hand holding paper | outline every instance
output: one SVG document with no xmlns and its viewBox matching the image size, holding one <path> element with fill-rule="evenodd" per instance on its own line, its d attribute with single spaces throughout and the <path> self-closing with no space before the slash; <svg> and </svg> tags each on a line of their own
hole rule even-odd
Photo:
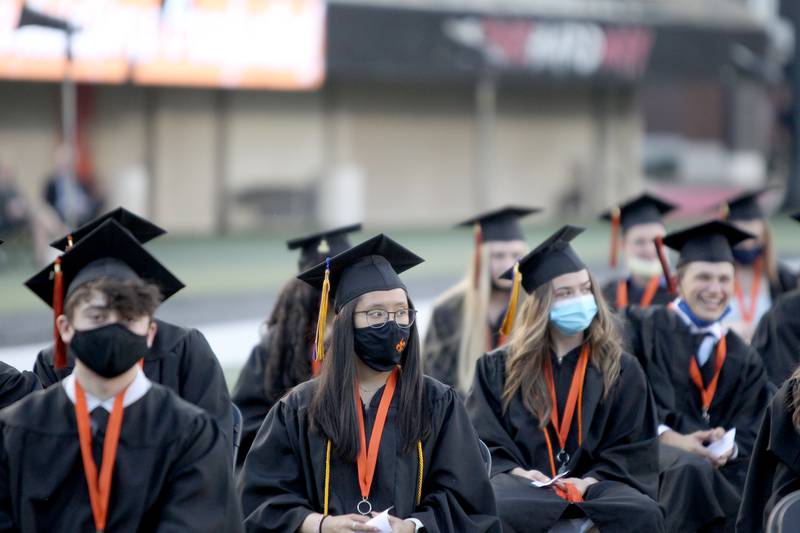
<svg viewBox="0 0 800 533">
<path fill-rule="evenodd" d="M 552 486 L 556 481 L 565 477 L 569 474 L 569 471 L 565 471 L 546 481 L 542 482 L 538 481 L 532 481 L 531 484 L 538 488 L 544 488 Z"/>
<path fill-rule="evenodd" d="M 388 514 L 392 507 L 391 507 L 376 515 L 370 520 L 365 524 L 376 528 L 382 533 L 392 533 L 392 528 L 389 521 Z"/>
<path fill-rule="evenodd" d="M 724 434 L 722 438 L 706 446 L 706 448 L 711 455 L 716 459 L 718 459 L 734 449 L 735 442 L 736 428 L 732 428 Z"/>
</svg>

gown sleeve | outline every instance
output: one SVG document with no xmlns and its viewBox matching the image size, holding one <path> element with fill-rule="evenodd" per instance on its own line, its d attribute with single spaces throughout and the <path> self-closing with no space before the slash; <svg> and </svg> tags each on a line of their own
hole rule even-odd
<svg viewBox="0 0 800 533">
<path fill-rule="evenodd" d="M 432 422 L 436 430 L 433 435 L 434 441 L 424 443 L 424 447 L 432 451 L 426 464 L 431 465 L 424 471 L 422 499 L 416 511 L 410 516 L 421 521 L 428 533 L 465 532 L 500 532 L 500 523 L 496 517 L 497 513 L 493 491 L 482 459 L 477 437 L 465 409 L 453 389 L 449 388 L 433 405 Z"/>
<path fill-rule="evenodd" d="M 503 425 L 501 398 L 504 377 L 503 359 L 497 354 L 493 353 L 485 355 L 478 360 L 473 384 L 466 401 L 466 409 L 479 437 L 489 448 L 492 458 L 492 475 L 509 472 L 516 467 L 524 467 L 524 462 L 522 454 Z"/>
<path fill-rule="evenodd" d="M 7 406 L 24 397 L 33 391 L 41 389 L 41 385 L 38 378 L 34 373 L 27 371 L 20 371 L 3 362 L 0 362 L 0 408 Z"/>
<path fill-rule="evenodd" d="M 295 532 L 308 515 L 313 512 L 307 484 L 313 481 L 304 479 L 302 462 L 297 452 L 298 445 L 292 436 L 298 434 L 297 411 L 289 406 L 285 399 L 278 402 L 270 411 L 256 436 L 239 477 L 237 487 L 241 499 L 246 531 Z"/>
<path fill-rule="evenodd" d="M 212 533 L 222 531 L 236 533 L 242 531 L 241 512 L 234 488 L 231 456 L 223 436 L 218 427 L 207 416 L 198 416 L 183 438 L 181 457 L 170 469 L 164 491 L 165 497 L 161 505 L 157 533 L 166 533 L 191 531 Z"/>
<path fill-rule="evenodd" d="M 233 422 L 230 396 L 221 366 L 216 356 L 204 336 L 197 330 L 192 329 L 186 336 L 182 345 L 178 347 L 181 365 L 180 371 L 181 379 L 181 389 L 179 394 L 182 398 L 206 411 L 217 422 L 225 437 L 230 448 L 232 448 L 232 442 Z"/>
<path fill-rule="evenodd" d="M 241 466 L 261 425 L 266 417 L 272 405 L 266 397 L 265 380 L 265 371 L 268 354 L 262 343 L 258 344 L 252 350 L 245 364 L 240 373 L 232 395 L 232 399 L 242 413 L 243 422 L 241 442 L 237 461 Z"/>
</svg>

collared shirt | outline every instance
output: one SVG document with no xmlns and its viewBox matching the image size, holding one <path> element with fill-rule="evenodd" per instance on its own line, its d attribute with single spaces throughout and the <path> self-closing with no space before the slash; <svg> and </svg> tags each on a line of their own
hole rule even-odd
<svg viewBox="0 0 800 533">
<path fill-rule="evenodd" d="M 150 381 L 144 374 L 140 367 L 137 364 L 137 372 L 133 381 L 127 388 L 123 401 L 123 407 L 127 407 L 140 399 L 148 392 L 152 385 Z M 91 413 L 96 407 L 101 407 L 110 413 L 113 409 L 115 397 L 112 397 L 105 400 L 100 400 L 87 391 L 85 391 L 87 403 L 87 410 Z M 75 387 L 75 375 L 73 373 L 63 379 L 61 383 L 70 401 L 74 404 L 76 400 Z"/>
</svg>

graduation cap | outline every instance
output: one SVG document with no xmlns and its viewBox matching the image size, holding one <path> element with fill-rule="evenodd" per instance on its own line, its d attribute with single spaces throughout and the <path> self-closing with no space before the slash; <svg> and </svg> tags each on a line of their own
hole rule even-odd
<svg viewBox="0 0 800 533">
<path fill-rule="evenodd" d="M 323 339 L 329 302 L 332 297 L 337 314 L 344 305 L 369 292 L 390 290 L 398 288 L 406 289 L 398 274 L 422 263 L 423 259 L 385 235 L 379 234 L 333 257 L 329 257 L 323 262 L 297 276 L 301 280 L 322 291 L 315 343 L 316 348 L 315 359 L 321 361 L 324 357 Z"/>
<path fill-rule="evenodd" d="M 287 241 L 287 246 L 289 250 L 301 249 L 300 256 L 298 263 L 300 270 L 305 270 L 324 261 L 326 257 L 332 257 L 341 253 L 350 248 L 351 244 L 346 234 L 362 230 L 362 224 L 353 224 L 346 226 L 312 234 Z"/>
<path fill-rule="evenodd" d="M 644 193 L 608 210 L 600 215 L 601 219 L 611 222 L 611 244 L 609 264 L 612 268 L 616 267 L 620 226 L 624 232 L 637 225 L 649 223 L 662 223 L 665 215 L 674 210 L 677 206 L 648 193 Z"/>
<path fill-rule="evenodd" d="M 520 284 L 528 294 L 559 276 L 569 273 L 577 272 L 586 268 L 585 264 L 578 256 L 570 244 L 573 239 L 584 231 L 584 228 L 569 225 L 565 225 L 517 262 L 512 269 L 504 273 L 502 277 L 513 279 L 510 301 L 500 331 L 504 335 L 508 335 L 511 331 L 516 313 Z"/>
<path fill-rule="evenodd" d="M 519 221 L 520 218 L 542 211 L 538 208 L 512 206 L 508 206 L 501 208 L 486 212 L 466 220 L 456 226 L 461 227 L 477 226 L 480 230 L 482 242 L 493 241 L 501 241 L 524 240 L 524 236 Z"/>
<path fill-rule="evenodd" d="M 119 207 L 90 221 L 76 229 L 75 231 L 64 237 L 50 243 L 51 246 L 60 250 L 65 251 L 81 240 L 98 227 L 108 220 L 114 220 L 120 225 L 127 230 L 142 244 L 147 242 L 166 233 L 166 230 L 131 212 L 122 207 Z"/>
<path fill-rule="evenodd" d="M 743 231 L 723 221 L 714 220 L 668 234 L 663 239 L 657 238 L 656 242 L 663 271 L 670 286 L 670 291 L 674 292 L 674 281 L 671 276 L 663 251 L 664 245 L 680 253 L 678 267 L 694 261 L 721 262 L 734 262 L 732 247 L 740 242 L 755 237 L 751 234 Z"/>
<path fill-rule="evenodd" d="M 746 220 L 763 219 L 765 215 L 758 202 L 759 198 L 765 193 L 775 188 L 770 186 L 741 193 L 723 203 L 720 207 L 722 218 L 729 220 Z"/>
<path fill-rule="evenodd" d="M 507 206 L 502 208 L 489 211 L 466 220 L 458 224 L 457 227 L 466 227 L 473 226 L 475 235 L 474 262 L 474 277 L 473 284 L 477 288 L 479 283 L 480 269 L 480 246 L 483 242 L 494 241 L 504 241 L 525 240 L 519 222 L 520 218 L 542 211 L 538 208 L 513 206 Z"/>
<path fill-rule="evenodd" d="M 153 283 L 159 287 L 164 301 L 184 287 L 183 283 L 179 280 L 156 259 L 142 247 L 136 237 L 114 220 L 110 219 L 101 224 L 53 262 L 27 281 L 25 285 L 53 309 L 56 318 L 63 313 L 63 305 L 67 298 L 79 287 L 91 281 L 102 278 L 109 278 L 123 281 L 128 280 L 140 279 Z M 55 363 L 57 368 L 62 368 L 66 361 L 65 350 L 57 331 L 55 331 L 56 348 Z"/>
<path fill-rule="evenodd" d="M 795 221 L 800 222 L 800 211 L 790 215 L 790 218 L 794 219 Z"/>
</svg>

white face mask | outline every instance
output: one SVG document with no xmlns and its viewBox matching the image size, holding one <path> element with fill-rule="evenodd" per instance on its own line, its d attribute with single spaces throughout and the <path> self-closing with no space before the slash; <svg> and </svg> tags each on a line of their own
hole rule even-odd
<svg viewBox="0 0 800 533">
<path fill-rule="evenodd" d="M 648 260 L 639 258 L 634 256 L 627 258 L 627 266 L 629 271 L 634 275 L 644 277 L 651 277 L 661 275 L 662 271 L 660 261 L 657 259 Z"/>
</svg>

